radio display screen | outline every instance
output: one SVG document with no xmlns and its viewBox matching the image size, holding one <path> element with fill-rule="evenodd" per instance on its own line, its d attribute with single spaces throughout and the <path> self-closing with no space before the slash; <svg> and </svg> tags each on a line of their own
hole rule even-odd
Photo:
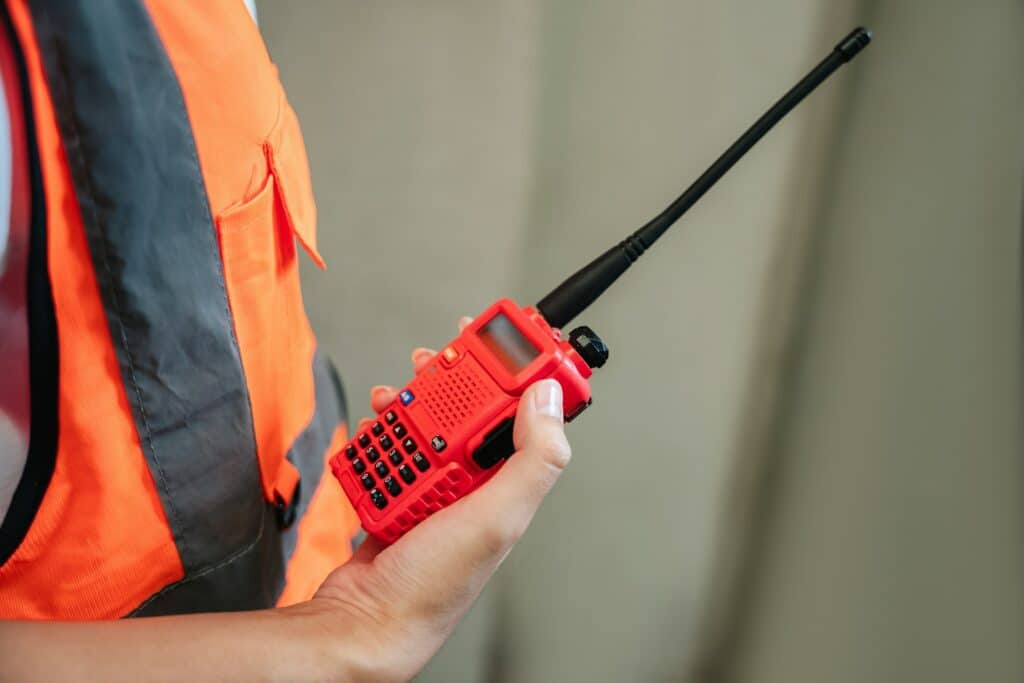
<svg viewBox="0 0 1024 683">
<path fill-rule="evenodd" d="M 517 374 L 525 368 L 529 363 L 540 355 L 540 351 L 503 313 L 499 313 L 477 332 L 477 336 L 483 344 L 500 363 L 513 375 Z"/>
</svg>

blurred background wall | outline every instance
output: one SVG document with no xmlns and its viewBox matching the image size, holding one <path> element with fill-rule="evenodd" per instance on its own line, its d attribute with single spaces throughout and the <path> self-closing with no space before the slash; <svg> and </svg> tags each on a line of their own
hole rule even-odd
<svg viewBox="0 0 1024 683">
<path fill-rule="evenodd" d="M 321 246 L 330 270 L 303 272 L 307 306 L 320 340 L 342 370 L 356 417 L 372 383 L 404 383 L 412 346 L 444 344 L 461 314 L 474 314 L 501 295 L 531 304 L 565 275 L 661 209 L 744 128 L 858 22 L 876 29 L 876 44 L 786 121 L 584 318 L 610 344 L 613 358 L 594 380 L 595 404 L 570 430 L 576 458 L 531 528 L 455 636 L 420 677 L 424 681 L 790 681 L 1021 680 L 1024 676 L 1024 484 L 1019 423 L 1019 242 L 1024 132 L 1024 6 L 1018 0 L 862 2 L 858 1 L 536 0 L 379 0 L 264 0 L 258 3 L 260 25 L 304 129 L 319 206 Z"/>
</svg>

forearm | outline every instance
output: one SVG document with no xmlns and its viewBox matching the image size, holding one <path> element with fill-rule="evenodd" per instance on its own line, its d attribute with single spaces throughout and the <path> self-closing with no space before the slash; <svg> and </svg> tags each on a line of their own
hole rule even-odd
<svg viewBox="0 0 1024 683">
<path fill-rule="evenodd" d="M 359 678 L 354 661 L 346 655 L 345 624 L 327 622 L 316 614 L 314 605 L 308 604 L 288 609 L 238 613 L 190 615 L 101 622 L 0 622 L 0 680 L 35 681 L 119 680 L 185 681 L 347 681 Z"/>
<path fill-rule="evenodd" d="M 328 575 L 313 600 L 289 609 L 242 613 L 195 615 L 90 623 L 0 622 L 0 680 L 60 682 L 70 680 L 137 681 L 372 681 L 376 683 L 411 680 L 441 646 L 526 527 L 571 456 L 563 430 L 561 387 L 552 379 L 533 384 L 518 403 L 514 439 L 518 451 L 483 488 L 430 516 L 387 548 L 372 537 L 362 544 L 349 562 Z M 379 397 L 379 411 L 398 394 L 392 388 Z"/>
</svg>

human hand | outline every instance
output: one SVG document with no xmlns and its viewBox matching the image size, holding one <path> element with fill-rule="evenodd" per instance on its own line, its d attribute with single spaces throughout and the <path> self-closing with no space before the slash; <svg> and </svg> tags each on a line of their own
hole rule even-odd
<svg viewBox="0 0 1024 683">
<path fill-rule="evenodd" d="M 361 545 L 350 562 L 329 575 L 310 604 L 326 630 L 341 630 L 346 662 L 357 680 L 407 680 L 416 674 L 442 645 L 513 546 L 524 533 L 538 507 L 570 460 L 570 449 L 563 430 L 562 389 L 555 380 L 542 380 L 529 388 L 520 400 L 513 433 L 517 452 L 487 484 L 423 521 L 387 548 L 371 537 Z M 370 395 L 373 412 L 381 412 L 395 399 L 397 388 L 376 386 Z M 430 349 L 417 349 L 413 354 L 414 370 L 418 372 L 435 355 Z M 462 328 L 471 320 L 465 317 L 459 324 Z"/>
</svg>

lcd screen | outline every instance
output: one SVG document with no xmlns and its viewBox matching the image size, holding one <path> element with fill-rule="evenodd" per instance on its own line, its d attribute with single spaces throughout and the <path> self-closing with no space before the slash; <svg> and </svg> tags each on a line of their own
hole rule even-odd
<svg viewBox="0 0 1024 683">
<path fill-rule="evenodd" d="M 540 355 L 540 351 L 534 345 L 503 313 L 499 313 L 479 330 L 477 336 L 486 347 L 512 375 L 519 374 L 529 363 Z"/>
</svg>

